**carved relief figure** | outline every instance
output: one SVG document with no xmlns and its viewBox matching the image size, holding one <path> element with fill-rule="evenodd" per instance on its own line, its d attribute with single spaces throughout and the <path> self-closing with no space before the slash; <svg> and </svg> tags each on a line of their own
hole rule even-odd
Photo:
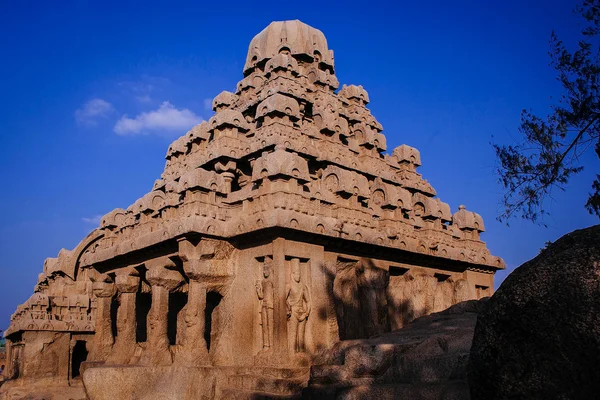
<svg viewBox="0 0 600 400">
<path fill-rule="evenodd" d="M 336 273 L 333 285 L 333 291 L 336 307 L 336 315 L 338 323 L 340 339 L 344 340 L 366 338 L 389 330 L 389 323 L 387 313 L 387 301 L 385 295 L 389 282 L 389 273 L 385 270 L 376 267 L 367 259 L 355 261 L 346 261 L 338 259 L 336 266 Z"/>
<path fill-rule="evenodd" d="M 294 352 L 305 352 L 305 333 L 306 323 L 311 311 L 311 299 L 309 289 L 305 284 L 301 282 L 301 272 L 299 259 L 291 259 L 291 282 L 286 289 L 286 299 L 287 313 L 293 346 Z"/>
<path fill-rule="evenodd" d="M 263 349 L 271 349 L 273 342 L 273 327 L 274 293 L 273 284 L 271 278 L 271 266 L 272 261 L 268 258 L 266 258 L 263 265 L 263 279 L 256 282 L 255 286 L 260 305 L 260 322 L 262 329 Z"/>
</svg>

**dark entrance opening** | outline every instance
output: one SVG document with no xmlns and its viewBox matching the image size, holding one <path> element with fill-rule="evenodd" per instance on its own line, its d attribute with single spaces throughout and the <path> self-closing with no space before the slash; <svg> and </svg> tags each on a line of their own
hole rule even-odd
<svg viewBox="0 0 600 400">
<path fill-rule="evenodd" d="M 405 273 L 409 271 L 407 268 L 400 267 L 396 266 L 390 266 L 389 268 L 389 272 L 390 276 L 401 276 L 405 274 Z"/>
<path fill-rule="evenodd" d="M 76 378 L 80 376 L 80 368 L 82 363 L 87 360 L 88 351 L 86 347 L 86 341 L 77 340 L 72 352 L 71 367 L 72 365 L 72 375 L 71 373 L 72 378 Z"/>
<path fill-rule="evenodd" d="M 152 297 L 151 293 L 137 292 L 136 297 L 136 342 L 147 342 L 147 317 L 149 312 L 151 308 L 152 301 Z"/>
<path fill-rule="evenodd" d="M 214 332 L 212 331 L 212 327 L 216 321 L 213 318 L 213 312 L 218 305 L 219 305 L 222 298 L 222 295 L 217 292 L 207 292 L 205 314 L 205 329 L 204 336 L 207 346 L 207 350 L 210 350 L 211 342 L 211 337 Z"/>
<path fill-rule="evenodd" d="M 167 334 L 170 345 L 175 345 L 177 342 L 177 334 L 178 318 L 180 311 L 184 308 L 187 303 L 188 299 L 187 293 L 177 292 L 169 293 L 169 300 L 167 322 Z"/>
<path fill-rule="evenodd" d="M 111 329 L 113 337 L 117 337 L 118 332 L 117 327 L 117 312 L 119 307 L 119 303 L 118 296 L 114 296 L 111 301 L 110 307 Z"/>
</svg>

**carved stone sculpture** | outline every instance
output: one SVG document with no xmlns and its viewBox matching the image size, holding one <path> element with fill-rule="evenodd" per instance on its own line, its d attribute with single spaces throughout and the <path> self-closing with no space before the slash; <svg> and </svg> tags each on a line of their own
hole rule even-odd
<svg viewBox="0 0 600 400">
<path fill-rule="evenodd" d="M 263 279 L 256 282 L 256 290 L 260 305 L 260 321 L 262 333 L 262 344 L 264 349 L 270 349 L 273 342 L 273 327 L 274 305 L 274 290 L 273 283 L 271 279 L 271 261 L 267 258 L 263 265 Z"/>
<path fill-rule="evenodd" d="M 301 280 L 301 272 L 300 261 L 297 257 L 291 260 L 291 281 L 286 290 L 286 296 L 287 316 L 289 320 L 291 342 L 291 347 L 294 352 L 302 352 L 306 351 L 305 342 L 306 323 L 311 312 L 312 303 L 309 288 Z"/>
</svg>

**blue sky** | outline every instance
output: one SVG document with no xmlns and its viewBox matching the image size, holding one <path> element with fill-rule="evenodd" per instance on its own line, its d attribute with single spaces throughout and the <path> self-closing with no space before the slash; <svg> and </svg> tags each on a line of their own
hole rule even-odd
<svg viewBox="0 0 600 400">
<path fill-rule="evenodd" d="M 248 45 L 252 37 L 273 20 L 299 19 L 323 31 L 334 54 L 339 83 L 362 84 L 371 96 L 370 109 L 383 126 L 390 150 L 403 143 L 419 148 L 423 164 L 420 171 L 454 211 L 461 204 L 483 216 L 488 231 L 482 235 L 494 255 L 503 256 L 509 268 L 496 276 L 499 283 L 511 269 L 536 255 L 546 241 L 553 240 L 572 230 L 599 223 L 583 209 L 592 180 L 600 165 L 594 153 L 584 157 L 585 171 L 570 182 L 567 192 L 557 192 L 549 206 L 548 229 L 516 220 L 508 227 L 496 222 L 502 191 L 493 172 L 495 163 L 490 141 L 510 143 L 518 138 L 519 111 L 527 107 L 543 115 L 560 89 L 548 64 L 548 41 L 552 28 L 568 43 L 575 43 L 582 22 L 571 11 L 575 2 L 550 0 L 387 2 L 212 2 L 208 5 L 199 2 L 19 1 L 0 4 L 0 166 L 4 183 L 0 204 L 4 216 L 0 222 L 0 330 L 8 326 L 10 313 L 31 294 L 45 257 L 55 257 L 62 247 L 72 249 L 97 223 L 97 217 L 117 207 L 126 207 L 149 190 L 162 171 L 167 146 L 193 124 L 212 115 L 205 102 L 223 90 L 233 90 L 240 79 Z"/>
</svg>

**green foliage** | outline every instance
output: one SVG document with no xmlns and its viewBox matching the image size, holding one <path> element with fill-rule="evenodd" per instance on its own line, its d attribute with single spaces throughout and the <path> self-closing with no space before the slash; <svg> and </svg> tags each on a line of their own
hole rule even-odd
<svg viewBox="0 0 600 400">
<path fill-rule="evenodd" d="M 550 247 L 553 243 L 552 241 L 547 241 L 544 243 L 544 247 L 540 248 L 539 253 L 540 254 L 542 253 Z"/>
<path fill-rule="evenodd" d="M 557 188 L 563 191 L 571 176 L 581 171 L 580 156 L 594 145 L 596 153 L 600 159 L 600 48 L 600 0 L 584 0 L 582 5 L 574 10 L 585 19 L 587 25 L 582 31 L 582 38 L 578 43 L 575 51 L 571 53 L 553 31 L 550 40 L 550 64 L 557 73 L 557 80 L 562 84 L 564 91 L 558 103 L 552 106 L 552 112 L 544 119 L 535 115 L 529 110 L 523 110 L 519 129 L 523 136 L 521 143 L 507 146 L 493 145 L 499 162 L 497 170 L 502 184 L 506 190 L 503 200 L 503 212 L 497 219 L 505 222 L 518 215 L 524 219 L 536 222 L 547 213 L 544 209 L 544 201 L 551 196 L 552 189 Z M 600 217 L 600 175 L 597 175 L 585 206 L 590 214 Z"/>
</svg>

